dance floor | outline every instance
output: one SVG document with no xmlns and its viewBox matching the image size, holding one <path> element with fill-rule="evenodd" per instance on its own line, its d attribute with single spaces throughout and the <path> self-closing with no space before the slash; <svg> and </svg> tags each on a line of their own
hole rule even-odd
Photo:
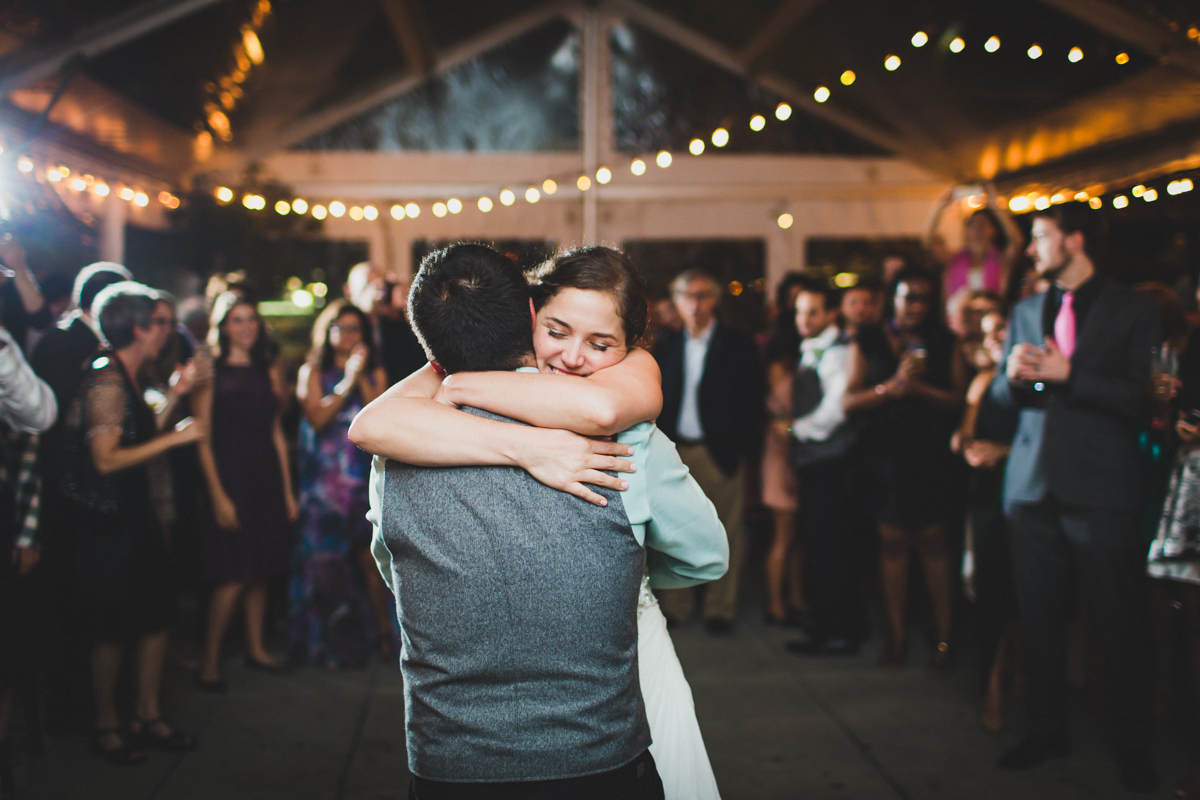
<svg viewBox="0 0 1200 800">
<path fill-rule="evenodd" d="M 949 679 L 925 675 L 922 642 L 915 642 L 908 669 L 898 674 L 881 672 L 874 664 L 880 641 L 874 639 L 857 659 L 820 661 L 793 657 L 781 648 L 788 633 L 762 627 L 747 614 L 732 638 L 713 639 L 695 624 L 672 634 L 694 690 L 699 716 L 720 787 L 726 800 L 814 798 L 1008 798 L 1069 800 L 1124 797 L 1098 731 L 1096 711 L 1080 696 L 1074 757 L 1021 775 L 999 772 L 992 765 L 999 752 L 1017 741 L 1020 721 L 1014 715 L 1002 736 L 988 736 L 977 726 L 973 668 L 963 663 Z M 249 671 L 231 658 L 226 674 L 232 687 L 225 696 L 202 695 L 192 687 L 190 673 L 168 669 L 166 694 L 171 718 L 203 740 L 199 750 L 182 757 L 153 753 L 148 764 L 137 768 L 112 768 L 89 755 L 84 737 L 50 737 L 45 757 L 34 760 L 23 749 L 18 758 L 22 797 L 55 800 L 398 800 L 406 797 L 402 686 L 398 672 L 378 662 L 368 669 L 336 672 L 309 667 L 280 678 Z M 1156 796 L 1170 797 L 1168 789 L 1189 767 L 1194 733 L 1167 722 L 1158 739 L 1172 743 L 1158 755 L 1165 786 Z"/>
</svg>

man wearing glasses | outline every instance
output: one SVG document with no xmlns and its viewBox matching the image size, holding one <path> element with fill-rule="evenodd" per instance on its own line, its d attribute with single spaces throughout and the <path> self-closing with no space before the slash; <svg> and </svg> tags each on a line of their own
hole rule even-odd
<svg viewBox="0 0 1200 800">
<path fill-rule="evenodd" d="M 756 347 L 750 337 L 722 325 L 714 317 L 722 288 L 712 276 L 696 268 L 680 274 L 672 283 L 672 299 L 684 323 L 682 332 L 661 332 L 654 353 L 662 371 L 663 407 L 657 426 L 675 442 L 681 458 L 716 509 L 727 533 L 730 548 L 729 569 L 723 578 L 707 585 L 702 613 L 709 633 L 730 634 L 737 611 L 738 580 L 743 552 L 742 519 L 743 462 L 756 444 L 764 405 L 763 380 Z M 662 608 L 669 621 L 687 623 L 695 611 L 694 589 L 677 589 L 662 592 Z"/>
</svg>

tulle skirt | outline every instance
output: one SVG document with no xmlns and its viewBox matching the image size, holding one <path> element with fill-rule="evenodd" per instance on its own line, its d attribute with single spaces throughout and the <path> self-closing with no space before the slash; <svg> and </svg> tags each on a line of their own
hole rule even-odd
<svg viewBox="0 0 1200 800">
<path fill-rule="evenodd" d="M 677 656 L 658 603 L 651 597 L 639 605 L 638 636 L 639 678 L 653 743 L 649 748 L 663 783 L 665 800 L 719 800 L 719 793 L 696 717 L 692 693 Z"/>
</svg>

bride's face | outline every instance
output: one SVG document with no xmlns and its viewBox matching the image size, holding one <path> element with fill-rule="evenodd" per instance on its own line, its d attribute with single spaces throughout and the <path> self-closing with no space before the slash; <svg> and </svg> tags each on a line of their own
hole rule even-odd
<svg viewBox="0 0 1200 800">
<path fill-rule="evenodd" d="M 619 363 L 627 353 L 623 323 L 613 299 L 610 295 L 599 291 L 564 288 L 544 304 L 538 313 L 534 335 L 534 346 L 540 371 L 586 377 L 594 372 Z"/>
</svg>

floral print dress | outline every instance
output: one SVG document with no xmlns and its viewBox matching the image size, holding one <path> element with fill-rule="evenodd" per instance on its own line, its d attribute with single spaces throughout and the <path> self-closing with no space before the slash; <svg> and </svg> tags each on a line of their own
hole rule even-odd
<svg viewBox="0 0 1200 800">
<path fill-rule="evenodd" d="M 299 438 L 299 541 L 294 554 L 289 594 L 289 656 L 293 662 L 313 662 L 330 668 L 364 666 L 379 637 L 367 598 L 365 579 L 355 556 L 370 544 L 372 529 L 365 516 L 368 509 L 368 483 L 372 457 L 348 441 L 346 432 L 363 404 L 357 390 L 346 401 L 338 415 L 319 433 L 306 420 L 302 421 Z M 328 370 L 321 375 L 322 393 L 329 394 L 344 375 L 340 370 Z"/>
</svg>

